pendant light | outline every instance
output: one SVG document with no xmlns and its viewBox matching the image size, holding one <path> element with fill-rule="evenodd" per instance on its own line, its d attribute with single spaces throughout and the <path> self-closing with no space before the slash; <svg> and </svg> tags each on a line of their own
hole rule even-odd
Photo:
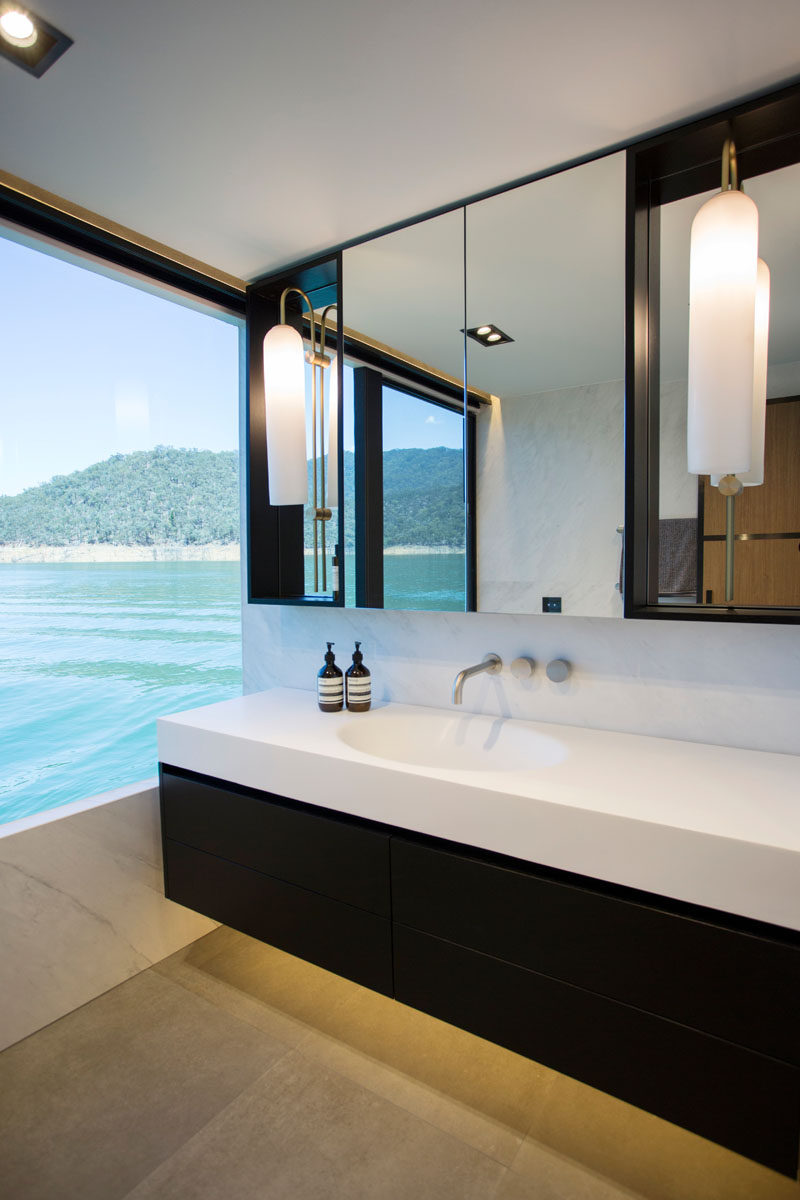
<svg viewBox="0 0 800 1200">
<path fill-rule="evenodd" d="M 304 348 L 301 334 L 289 325 L 282 323 L 272 327 L 265 336 L 263 346 L 269 503 L 273 505 L 306 504 L 308 496 L 308 482 L 306 460 L 306 422 Z"/>
<path fill-rule="evenodd" d="M 317 346 L 317 325 L 314 309 L 306 293 L 295 286 L 283 290 L 280 301 L 280 322 L 266 333 L 263 345 L 267 456 L 269 501 L 271 505 L 306 505 L 308 501 L 308 481 L 305 362 L 311 364 L 311 436 L 314 592 L 327 590 L 326 524 L 332 517 L 331 504 L 335 504 L 338 491 L 338 390 L 333 384 L 327 427 L 325 417 L 325 378 L 333 362 L 325 353 L 327 318 L 333 304 L 325 308 L 319 321 L 319 350 Z M 297 293 L 307 305 L 310 331 L 310 347 L 305 353 L 302 335 L 286 322 L 286 299 L 290 293 Z M 326 434 L 328 445 L 329 472 L 326 481 Z"/>
<path fill-rule="evenodd" d="M 327 425 L 327 444 L 326 449 L 327 467 L 326 494 L 327 504 L 332 508 L 337 507 L 338 503 L 338 385 L 338 364 L 337 355 L 331 357 L 330 371 L 329 406 Z"/>
<path fill-rule="evenodd" d="M 755 315 L 754 360 L 754 373 L 752 415 L 752 452 L 751 467 L 748 472 L 737 473 L 738 481 L 745 487 L 762 485 L 764 480 L 765 431 L 770 297 L 770 272 L 765 262 L 758 258 Z M 711 475 L 711 486 L 719 487 L 722 476 Z"/>
<path fill-rule="evenodd" d="M 693 220 L 691 235 L 687 450 L 689 473 L 720 476 L 725 487 L 726 477 L 748 473 L 753 466 L 753 420 L 756 296 L 758 249 L 758 212 L 755 204 L 739 187 L 734 143 L 728 139 L 723 148 L 722 191 L 703 205 Z"/>
</svg>

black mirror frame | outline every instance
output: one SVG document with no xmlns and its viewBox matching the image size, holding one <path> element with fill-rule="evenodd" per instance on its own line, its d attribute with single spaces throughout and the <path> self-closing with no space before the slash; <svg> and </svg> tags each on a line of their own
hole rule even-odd
<svg viewBox="0 0 800 1200">
<path fill-rule="evenodd" d="M 730 607 L 656 603 L 657 577 L 659 466 L 659 261 L 660 205 L 719 187 L 721 147 L 726 136 L 734 136 L 741 176 L 746 179 L 800 162 L 800 85 L 796 84 L 631 146 L 627 151 L 625 452 L 626 458 L 624 617 L 629 618 L 800 624 L 800 607 Z"/>
</svg>

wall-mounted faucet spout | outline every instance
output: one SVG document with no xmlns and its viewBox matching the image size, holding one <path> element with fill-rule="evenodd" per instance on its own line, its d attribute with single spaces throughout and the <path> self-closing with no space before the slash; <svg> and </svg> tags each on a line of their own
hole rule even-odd
<svg viewBox="0 0 800 1200">
<path fill-rule="evenodd" d="M 461 704 L 463 687 L 465 680 L 474 675 L 481 673 L 498 674 L 502 668 L 502 660 L 497 654 L 491 653 L 486 655 L 481 663 L 461 670 L 457 675 L 454 682 L 452 696 L 452 704 Z"/>
</svg>

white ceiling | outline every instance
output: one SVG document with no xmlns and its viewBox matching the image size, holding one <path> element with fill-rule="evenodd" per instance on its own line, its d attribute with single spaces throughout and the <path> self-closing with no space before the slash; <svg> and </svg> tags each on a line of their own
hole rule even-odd
<svg viewBox="0 0 800 1200">
<path fill-rule="evenodd" d="M 799 0 L 587 0 L 462 0 L 458 4 L 441 0 L 216 0 L 32 0 L 33 7 L 76 42 L 40 81 L 0 59 L 0 110 L 3 122 L 0 168 L 228 273 L 247 278 L 375 229 L 783 82 L 798 72 Z"/>
</svg>

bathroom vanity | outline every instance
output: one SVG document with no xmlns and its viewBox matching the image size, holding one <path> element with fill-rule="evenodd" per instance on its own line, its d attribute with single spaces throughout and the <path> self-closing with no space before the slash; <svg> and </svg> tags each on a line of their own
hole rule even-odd
<svg viewBox="0 0 800 1200">
<path fill-rule="evenodd" d="M 797 1176 L 800 1129 L 800 886 L 800 819 L 796 810 L 800 760 L 791 757 L 389 704 L 363 716 L 319 714 L 313 693 L 277 689 L 163 719 L 158 723 L 166 894 L 172 899 L 271 944 L 559 1070 L 789 1175 Z"/>
</svg>

